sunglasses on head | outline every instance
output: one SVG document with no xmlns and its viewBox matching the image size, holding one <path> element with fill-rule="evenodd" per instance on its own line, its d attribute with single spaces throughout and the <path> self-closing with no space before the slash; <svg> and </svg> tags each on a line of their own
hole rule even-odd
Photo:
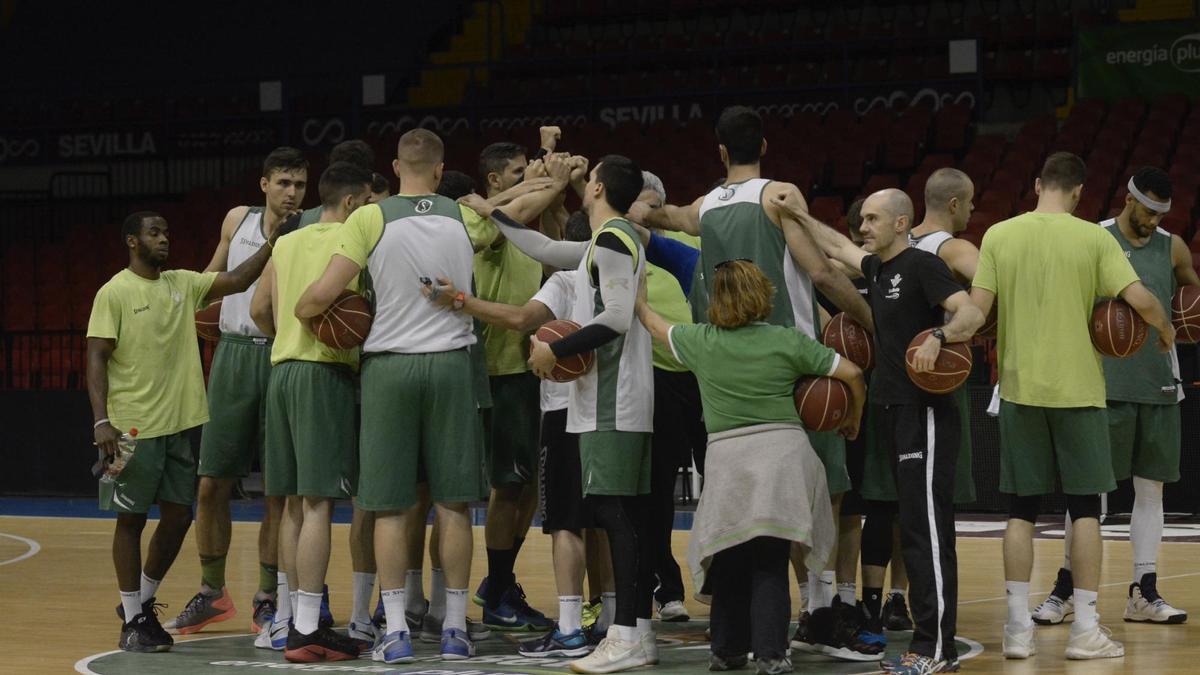
<svg viewBox="0 0 1200 675">
<path fill-rule="evenodd" d="M 714 271 L 718 270 L 725 266 L 729 265 L 736 262 L 744 262 L 753 263 L 753 260 L 748 258 L 736 258 L 727 260 L 717 263 L 714 267 Z"/>
</svg>

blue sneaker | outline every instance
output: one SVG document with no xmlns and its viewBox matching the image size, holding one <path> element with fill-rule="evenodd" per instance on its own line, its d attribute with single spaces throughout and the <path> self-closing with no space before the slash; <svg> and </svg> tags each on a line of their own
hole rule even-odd
<svg viewBox="0 0 1200 675">
<path fill-rule="evenodd" d="M 322 600 L 320 610 L 320 615 L 318 624 L 319 628 L 330 628 L 336 623 L 330 609 L 329 600 L 329 594 L 328 585 L 323 586 Z"/>
<path fill-rule="evenodd" d="M 377 604 L 372 617 L 372 623 L 381 630 L 385 628 L 386 617 L 381 595 L 378 597 Z"/>
<path fill-rule="evenodd" d="M 565 635 L 556 628 L 542 637 L 521 643 L 517 652 L 523 656 L 535 658 L 546 657 L 581 657 L 591 653 L 593 646 L 582 628 Z"/>
<path fill-rule="evenodd" d="M 529 609 L 527 605 L 524 611 L 520 606 L 512 604 L 511 599 L 507 598 L 495 608 L 484 608 L 482 620 L 484 625 L 489 629 L 503 632 L 545 632 L 554 629 L 554 623 L 539 612 Z"/>
<path fill-rule="evenodd" d="M 442 631 L 441 650 L 441 659 L 446 660 L 464 660 L 475 656 L 475 649 L 466 632 L 455 628 L 448 628 Z"/>
<path fill-rule="evenodd" d="M 405 663 L 414 661 L 414 654 L 410 636 L 407 631 L 389 633 L 379 640 L 372 650 L 372 660 L 388 664 Z"/>
<path fill-rule="evenodd" d="M 473 603 L 480 607 L 484 607 L 486 603 L 485 602 L 486 593 L 488 582 L 488 577 L 484 576 L 480 583 L 480 584 L 472 598 Z"/>
<path fill-rule="evenodd" d="M 886 635 L 881 629 L 875 630 L 868 624 L 859 631 L 856 637 L 861 642 L 867 645 L 876 646 L 882 650 L 886 650 L 888 642 Z"/>
</svg>

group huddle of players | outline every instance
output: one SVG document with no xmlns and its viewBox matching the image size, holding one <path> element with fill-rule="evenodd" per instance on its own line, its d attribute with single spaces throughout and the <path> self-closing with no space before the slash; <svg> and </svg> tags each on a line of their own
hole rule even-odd
<svg viewBox="0 0 1200 675">
<path fill-rule="evenodd" d="M 890 631 L 913 630 L 912 643 L 884 668 L 907 674 L 957 670 L 954 504 L 974 501 L 966 393 L 929 394 L 905 376 L 906 350 L 916 334 L 933 329 L 915 359 L 930 365 L 944 343 L 968 341 L 997 306 L 1002 490 L 1014 496 L 1003 548 L 1009 608 L 1002 649 L 1009 659 L 1035 654 L 1033 623 L 1059 623 L 1074 613 L 1067 658 L 1122 656 L 1095 612 L 1100 560 L 1099 496 L 1132 475 L 1137 496 L 1131 526 L 1135 563 L 1125 620 L 1175 624 L 1187 619 L 1157 593 L 1155 563 L 1162 530 L 1162 484 L 1179 479 L 1179 388 L 1166 307 L 1179 285 L 1200 285 L 1183 240 L 1155 227 L 1170 207 L 1171 183 L 1163 171 L 1146 167 L 1131 178 L 1124 211 L 1100 227 L 1071 216 L 1084 182 L 1084 162 L 1067 152 L 1050 155 L 1037 179 L 1038 207 L 989 229 L 980 249 L 959 238 L 973 210 L 974 185 L 963 172 L 945 167 L 928 178 L 922 222 L 904 192 L 885 189 L 855 203 L 847 215 L 849 238 L 813 218 L 797 186 L 761 177 L 758 164 L 767 147 L 761 119 L 753 109 L 732 106 L 719 116 L 715 142 L 727 175 L 708 193 L 686 206 L 669 206 L 661 180 L 620 154 L 591 159 L 559 151 L 561 131 L 545 126 L 533 161 L 515 142 L 483 149 L 476 179 L 444 167 L 442 140 L 424 129 L 404 133 L 392 164 L 400 189 L 393 196 L 366 143 L 350 141 L 335 147 L 318 184 L 321 206 L 300 212 L 308 184 L 308 163 L 297 149 L 278 148 L 263 163 L 264 206 L 231 208 L 207 271 L 167 270 L 169 225 L 155 212 L 135 212 L 122 225 L 131 263 L 98 291 L 88 329 L 88 379 L 97 445 L 111 457 L 134 427 L 137 450 L 118 475 L 101 483 L 100 507 L 117 513 L 114 548 L 125 651 L 165 651 L 173 639 L 236 616 L 225 578 L 232 490 L 259 460 L 268 497 L 259 536 L 260 584 L 252 603 L 255 644 L 299 663 L 369 657 L 390 664 L 414 661 L 414 640 L 436 643 L 443 659 L 466 659 L 492 631 L 538 633 L 518 649 L 526 657 L 572 657 L 576 673 L 615 672 L 659 662 L 652 620 L 685 621 L 684 584 L 670 548 L 675 482 L 681 464 L 704 470 L 706 407 L 684 351 L 668 337 L 653 341 L 639 319 L 646 305 L 672 325 L 705 323 L 715 270 L 733 261 L 752 261 L 775 292 L 766 321 L 817 339 L 830 314 L 842 311 L 873 334 L 877 351 L 865 412 L 859 400 L 839 432 L 808 433 L 833 502 L 829 541 L 793 546 L 792 559 L 806 604 L 789 647 L 844 660 L 881 661 Z M 1033 613 L 1028 602 L 1033 530 L 1042 496 L 1060 484 L 1069 506 L 1067 556 L 1054 591 Z M 1091 347 L 1087 321 L 1095 299 L 1120 296 L 1151 325 L 1153 340 L 1129 359 L 1101 358 Z M 559 608 L 557 622 L 529 606 L 514 573 L 515 561 L 536 510 L 551 537 Z M 352 498 L 353 611 L 345 634 L 334 631 L 325 583 L 334 500 Z M 160 626 L 154 597 L 190 526 L 194 501 L 202 587 L 177 617 Z M 368 297 L 374 317 L 362 347 L 338 349 L 316 338 L 314 324 L 349 290 Z M 192 313 L 219 299 L 221 336 L 205 393 Z M 487 575 L 471 594 L 472 533 L 469 504 L 487 497 Z M 549 379 L 557 363 L 590 352 L 595 363 L 569 384 Z M 551 343 L 529 335 L 552 319 L 571 319 L 581 328 Z M 161 516 L 143 565 L 139 542 L 149 506 L 158 503 Z M 778 654 L 756 654 L 759 672 L 790 672 L 787 647 Z M 730 666 L 729 639 L 714 629 L 713 670 Z M 423 590 L 426 526 L 432 510 L 430 594 Z M 834 548 L 823 570 L 804 567 L 805 554 Z M 186 432 L 203 424 L 198 466 Z M 468 598 L 483 607 L 481 624 L 466 619 Z"/>
</svg>

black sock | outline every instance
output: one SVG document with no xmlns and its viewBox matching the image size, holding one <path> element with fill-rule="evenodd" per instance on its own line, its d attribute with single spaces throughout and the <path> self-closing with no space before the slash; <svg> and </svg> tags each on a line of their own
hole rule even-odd
<svg viewBox="0 0 1200 675">
<path fill-rule="evenodd" d="M 526 537 L 520 536 L 515 536 L 513 540 L 513 552 L 514 560 L 518 556 L 525 541 Z"/>
<path fill-rule="evenodd" d="M 484 597 L 485 607 L 494 608 L 498 606 L 513 583 L 513 564 L 515 557 L 513 549 L 497 549 L 487 548 L 488 568 L 488 582 Z"/>
<path fill-rule="evenodd" d="M 883 595 L 883 588 L 878 588 L 864 587 L 863 592 L 863 603 L 868 613 L 869 618 L 873 621 L 877 621 L 881 619 L 881 614 Z"/>
<path fill-rule="evenodd" d="M 1064 568 L 1060 568 L 1052 594 L 1061 599 L 1065 600 L 1073 595 L 1073 576 L 1071 571 Z"/>
</svg>

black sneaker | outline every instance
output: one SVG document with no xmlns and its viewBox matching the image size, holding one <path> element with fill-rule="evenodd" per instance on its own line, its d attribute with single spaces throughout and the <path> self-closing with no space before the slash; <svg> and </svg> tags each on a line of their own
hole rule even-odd
<svg viewBox="0 0 1200 675">
<path fill-rule="evenodd" d="M 170 605 L 163 603 L 157 603 L 156 598 L 152 598 L 142 604 L 142 614 L 146 615 L 149 622 L 150 629 L 154 632 L 156 639 L 166 641 L 168 645 L 173 644 L 173 639 L 162 626 L 158 619 L 158 614 Z M 116 613 L 123 623 L 125 622 L 125 614 L 123 606 L 119 604 L 116 608 Z"/>
<path fill-rule="evenodd" d="M 861 605 L 852 605 L 835 598 L 832 607 L 835 618 L 832 634 L 833 641 L 822 641 L 823 651 L 826 655 L 842 660 L 851 661 L 877 661 L 882 659 L 886 644 L 886 640 L 881 644 L 876 640 L 869 639 L 869 635 L 866 630 L 867 616 Z"/>
<path fill-rule="evenodd" d="M 708 670 L 715 672 L 738 670 L 746 667 L 749 661 L 748 655 L 744 654 L 727 657 L 723 657 L 711 652 L 710 655 Z"/>
<path fill-rule="evenodd" d="M 173 644 L 173 638 L 163 630 L 156 618 L 153 611 L 144 612 L 123 625 L 119 642 L 119 648 L 124 651 L 145 653 L 169 651 Z"/>
<path fill-rule="evenodd" d="M 297 663 L 308 663 L 357 659 L 360 654 L 359 645 L 353 640 L 326 627 L 322 627 L 308 635 L 301 634 L 292 626 L 289 630 L 284 656 L 287 661 Z"/>
<path fill-rule="evenodd" d="M 797 618 L 797 628 L 790 642 L 791 647 L 803 652 L 814 653 L 824 653 L 810 634 L 810 614 L 806 611 L 802 611 Z"/>
<path fill-rule="evenodd" d="M 885 630 L 893 631 L 913 631 L 913 624 L 911 620 L 904 595 L 897 593 L 890 593 L 883 606 L 881 613 Z"/>
</svg>

